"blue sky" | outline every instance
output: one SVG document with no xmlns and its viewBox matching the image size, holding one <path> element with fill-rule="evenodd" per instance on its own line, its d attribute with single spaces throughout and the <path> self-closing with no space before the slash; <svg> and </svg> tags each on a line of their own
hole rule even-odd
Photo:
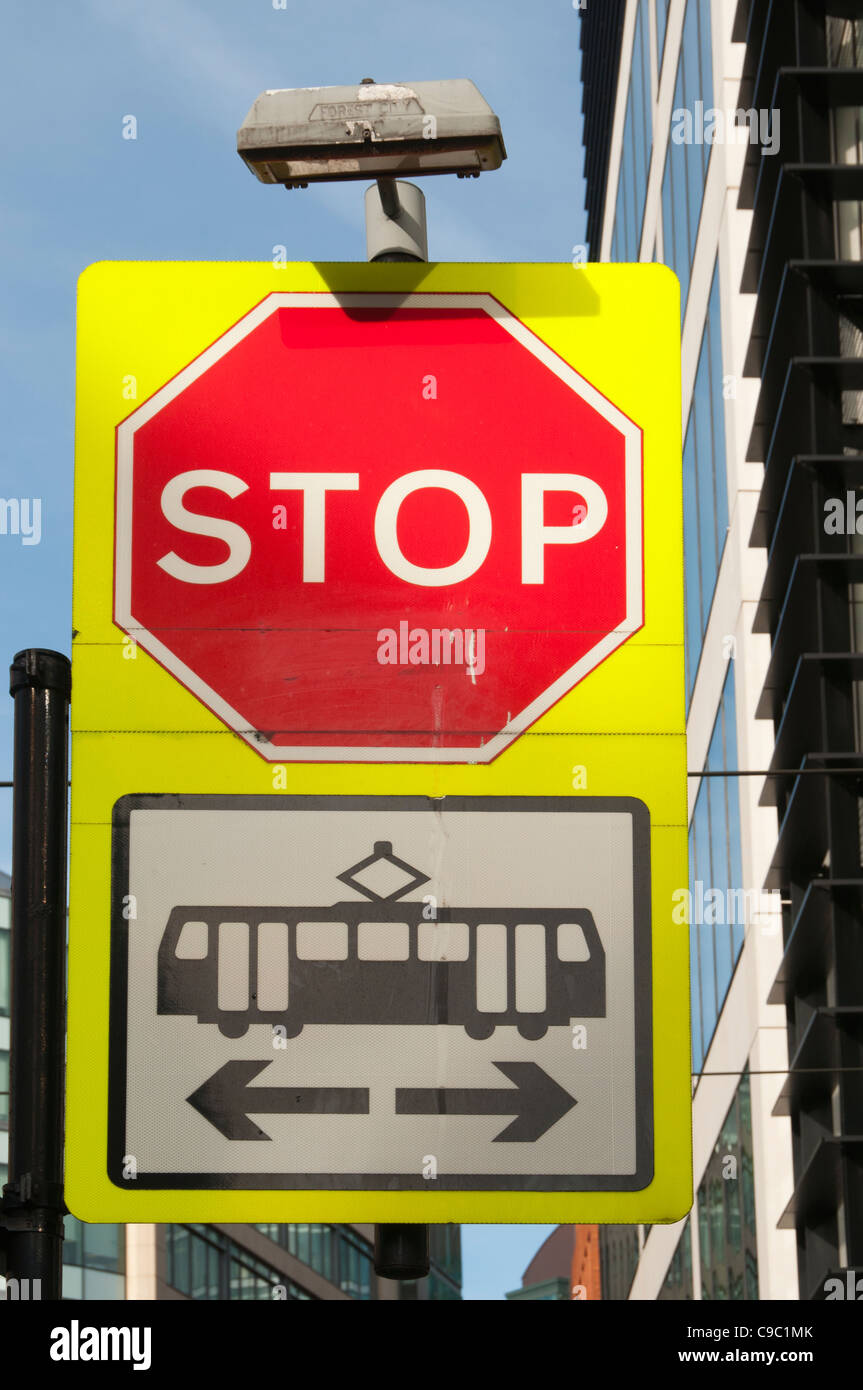
<svg viewBox="0 0 863 1390">
<path fill-rule="evenodd" d="M 19 537 L 0 534 L 0 667 L 22 646 L 70 648 L 75 314 L 76 279 L 86 265 L 102 259 L 269 260 L 275 243 L 287 246 L 289 259 L 363 260 L 362 183 L 287 192 L 257 184 L 235 153 L 235 132 L 258 92 L 266 88 L 339 84 L 370 76 L 381 82 L 469 76 L 501 117 L 509 158 L 500 171 L 477 180 L 427 180 L 431 260 L 570 261 L 572 247 L 584 240 L 578 16 L 571 1 L 466 0 L 317 0 L 276 9 L 270 0 L 43 0 L 38 4 L 7 7 L 4 17 L 5 58 L 0 98 L 5 139 L 1 162 L 4 211 L 0 223 L 0 496 L 42 499 L 41 543 L 25 547 Z M 498 1298 L 513 1287 L 549 1227 L 465 1227 L 466 1296 Z M 11 777 L 12 700 L 0 695 L 0 780 Z M 11 794 L 0 790 L 0 868 L 8 870 L 11 856 Z M 123 139 L 123 117 L 136 116 L 138 139 Z"/>
</svg>

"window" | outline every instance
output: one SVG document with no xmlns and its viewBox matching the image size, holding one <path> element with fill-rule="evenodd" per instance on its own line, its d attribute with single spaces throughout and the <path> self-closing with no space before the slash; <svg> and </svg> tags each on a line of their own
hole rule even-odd
<svg viewBox="0 0 863 1390">
<path fill-rule="evenodd" d="M 422 961 L 464 961 L 468 959 L 470 942 L 469 929 L 467 923 L 448 922 L 424 923 L 419 924 L 418 933 L 418 959 Z"/>
<path fill-rule="evenodd" d="M 0 1126 L 6 1127 L 8 1124 L 9 1110 L 9 1051 L 0 1050 Z"/>
<path fill-rule="evenodd" d="M 683 452 L 687 701 L 691 699 L 728 528 L 728 510 L 719 281 L 718 265 L 714 272 Z"/>
<path fill-rule="evenodd" d="M 441 1294 L 441 1297 L 461 1298 L 460 1289 L 462 1275 L 460 1229 L 459 1225 L 431 1225 L 430 1230 L 430 1259 L 434 1275 L 436 1271 L 441 1285 L 448 1282 L 453 1292 Z M 430 1293 L 430 1297 L 435 1297 L 435 1293 Z"/>
<path fill-rule="evenodd" d="M 661 73 L 668 14 L 670 0 L 656 0 L 657 57 L 658 71 Z"/>
<path fill-rule="evenodd" d="M 297 1224 L 295 1227 L 295 1248 L 293 1252 L 301 1262 L 310 1265 L 311 1263 L 311 1254 L 309 1232 L 308 1224 Z"/>
<path fill-rule="evenodd" d="M 829 64 L 833 67 L 851 68 L 863 66 L 863 20 L 831 16 L 827 15 L 826 22 Z"/>
<path fill-rule="evenodd" d="M 360 922 L 358 929 L 358 959 L 368 961 L 401 961 L 408 960 L 410 955 L 410 936 L 408 923 L 384 922 Z"/>
<path fill-rule="evenodd" d="M 296 944 L 297 958 L 301 960 L 346 960 L 348 956 L 348 928 L 346 923 L 321 921 L 317 922 L 298 922 L 296 928 Z"/>
<path fill-rule="evenodd" d="M 713 84 L 710 15 L 710 0 L 688 0 L 673 102 L 671 129 L 662 186 L 664 260 L 677 274 L 681 284 L 681 317 L 684 315 L 692 263 L 697 237 L 707 170 L 712 147 L 704 142 L 703 128 L 697 120 L 698 102 L 705 111 L 713 106 Z"/>
<path fill-rule="evenodd" d="M 634 36 L 631 72 L 624 127 L 612 249 L 612 260 L 637 261 L 639 257 L 640 241 L 652 146 L 652 93 L 647 0 L 639 0 Z"/>
<path fill-rule="evenodd" d="M 428 1297 L 430 1301 L 452 1301 L 459 1300 L 461 1296 L 459 1289 L 437 1273 L 432 1271 L 428 1280 Z"/>
<path fill-rule="evenodd" d="M 190 1251 L 192 1236 L 191 1232 L 183 1227 L 170 1226 L 168 1230 L 168 1243 L 169 1264 L 168 1281 L 177 1291 L 191 1293 L 191 1256 Z"/>
<path fill-rule="evenodd" d="M 341 1288 L 355 1299 L 366 1300 L 372 1298 L 373 1284 L 373 1260 L 371 1248 L 348 1228 L 342 1226 L 338 1243 L 338 1281 Z"/>
<path fill-rule="evenodd" d="M 691 1235 L 690 1221 L 688 1219 L 679 1240 L 658 1296 L 658 1301 L 684 1301 L 693 1299 L 693 1281 Z"/>
<path fill-rule="evenodd" d="M 78 1223 L 82 1226 L 84 1257 L 83 1263 L 90 1268 L 119 1272 L 124 1269 L 125 1259 L 125 1233 L 123 1228 L 116 1225 Z"/>
<path fill-rule="evenodd" d="M 178 959 L 204 959 L 208 952 L 208 927 L 206 922 L 200 921 L 186 921 L 182 927 L 176 944 L 175 953 Z"/>
<path fill-rule="evenodd" d="M 346 1245 L 342 1251 L 342 1256 L 340 1274 L 340 1286 L 342 1290 L 355 1298 L 359 1296 L 362 1274 L 359 1252 L 352 1245 Z"/>
<path fill-rule="evenodd" d="M 833 161 L 842 164 L 863 164 L 863 107 L 842 105 L 835 107 L 831 113 L 832 131 Z M 863 20 L 828 16 L 826 20 L 827 32 L 828 60 L 831 67 L 847 69 L 860 67 L 863 62 Z M 863 201 L 836 200 L 834 214 L 836 222 L 837 254 L 839 259 L 860 260 L 863 253 Z M 858 344 L 847 355 L 859 355 L 859 329 L 857 329 Z M 856 403 L 857 393 L 848 393 L 852 402 Z M 856 424 L 856 412 L 853 420 Z"/>
<path fill-rule="evenodd" d="M 272 1300 L 275 1296 L 284 1297 L 291 1301 L 308 1301 L 311 1295 L 272 1266 L 259 1259 L 213 1227 L 168 1225 L 166 1229 L 168 1264 L 168 1281 L 171 1286 L 191 1299 L 202 1300 Z"/>
<path fill-rule="evenodd" d="M 698 1207 L 702 1300 L 758 1300 L 757 1250 L 753 1176 L 749 1071 L 743 1073 L 698 1191 Z"/>
<path fill-rule="evenodd" d="M 603 1301 L 627 1299 L 639 1258 L 639 1244 L 637 1227 L 629 1225 L 599 1225 L 601 1297 Z"/>
<path fill-rule="evenodd" d="M 65 1298 L 110 1299 L 123 1299 L 125 1295 L 125 1227 L 112 1224 L 89 1224 L 67 1215 L 64 1219 L 63 1266 L 63 1290 Z"/>
<path fill-rule="evenodd" d="M 83 1266 L 121 1274 L 125 1267 L 125 1229 L 116 1225 L 88 1224 L 68 1215 L 64 1220 L 64 1239 L 63 1258 L 65 1264 Z"/>
<path fill-rule="evenodd" d="M 590 959 L 590 950 L 581 925 L 576 923 L 563 923 L 558 926 L 557 931 L 558 957 L 562 962 L 583 962 Z"/>
<path fill-rule="evenodd" d="M 349 1227 L 302 1223 L 282 1224 L 270 1223 L 256 1225 L 256 1229 L 301 1261 L 358 1299 L 371 1299 L 373 1290 L 373 1255 L 371 1246 Z"/>
<path fill-rule="evenodd" d="M 701 781 L 689 833 L 690 891 L 690 948 L 693 1071 L 699 1072 L 703 1063 L 743 944 L 745 922 L 742 889 L 741 835 L 738 782 L 735 777 L 709 776 Z M 737 769 L 736 710 L 733 663 L 730 662 L 705 765 L 705 772 L 720 772 Z"/>
<path fill-rule="evenodd" d="M 413 1281 L 398 1281 L 398 1301 L 457 1301 L 461 1299 L 461 1287 L 460 1227 L 456 1226 L 431 1225 L 429 1232 L 430 1274 L 424 1279 Z"/>
<path fill-rule="evenodd" d="M 330 1227 L 318 1224 L 310 1226 L 310 1260 L 311 1266 L 327 1278 L 332 1280 L 333 1268 L 332 1254 L 333 1243 L 330 1237 Z"/>
</svg>

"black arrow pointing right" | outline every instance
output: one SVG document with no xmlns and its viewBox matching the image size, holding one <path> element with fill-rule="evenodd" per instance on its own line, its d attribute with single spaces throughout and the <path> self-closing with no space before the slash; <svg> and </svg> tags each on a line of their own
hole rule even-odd
<svg viewBox="0 0 863 1390">
<path fill-rule="evenodd" d="M 269 1061 L 232 1060 L 226 1063 L 187 1098 L 189 1104 L 229 1140 L 271 1140 L 269 1136 L 248 1118 L 250 1114 L 369 1114 L 369 1090 L 361 1088 L 252 1087 L 248 1084 L 269 1065 Z"/>
<path fill-rule="evenodd" d="M 515 1115 L 516 1119 L 495 1137 L 495 1142 L 535 1142 L 578 1103 L 535 1062 L 493 1062 L 494 1066 L 513 1082 L 516 1089 L 486 1088 L 405 1088 L 396 1090 L 396 1113 L 404 1115 L 427 1115 L 442 1114 L 468 1116 Z"/>
</svg>

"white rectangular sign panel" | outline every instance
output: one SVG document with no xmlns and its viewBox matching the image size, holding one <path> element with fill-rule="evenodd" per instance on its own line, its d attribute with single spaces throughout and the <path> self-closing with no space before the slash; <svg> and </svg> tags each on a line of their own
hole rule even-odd
<svg viewBox="0 0 863 1390">
<path fill-rule="evenodd" d="M 121 1187 L 271 1189 L 640 1190 L 653 1178 L 653 1136 L 648 813 L 642 802 L 628 798 L 180 796 L 124 796 L 114 814 L 109 1173 Z"/>
</svg>

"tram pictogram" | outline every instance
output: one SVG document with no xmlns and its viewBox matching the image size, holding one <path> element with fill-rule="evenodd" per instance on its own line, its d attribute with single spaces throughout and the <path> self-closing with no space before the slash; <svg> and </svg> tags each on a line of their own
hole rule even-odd
<svg viewBox="0 0 863 1390">
<path fill-rule="evenodd" d="M 328 907 L 182 905 L 172 909 L 158 949 L 158 1013 L 192 1015 L 201 1023 L 217 1025 L 224 1037 L 239 1038 L 256 1023 L 283 1027 L 287 1038 L 298 1036 L 307 1024 L 461 1025 L 471 1039 L 488 1039 L 498 1026 L 511 1025 L 528 1041 L 542 1038 L 550 1026 L 570 1024 L 571 1020 L 606 1016 L 606 957 L 592 913 L 583 907 L 469 908 L 439 904 L 432 897 L 405 899 L 404 895 L 425 885 L 429 877 L 395 855 L 391 841 L 376 841 L 371 855 L 335 877 L 364 896 L 362 901 L 339 901 Z M 396 875 L 399 884 L 385 893 Z"/>
</svg>

